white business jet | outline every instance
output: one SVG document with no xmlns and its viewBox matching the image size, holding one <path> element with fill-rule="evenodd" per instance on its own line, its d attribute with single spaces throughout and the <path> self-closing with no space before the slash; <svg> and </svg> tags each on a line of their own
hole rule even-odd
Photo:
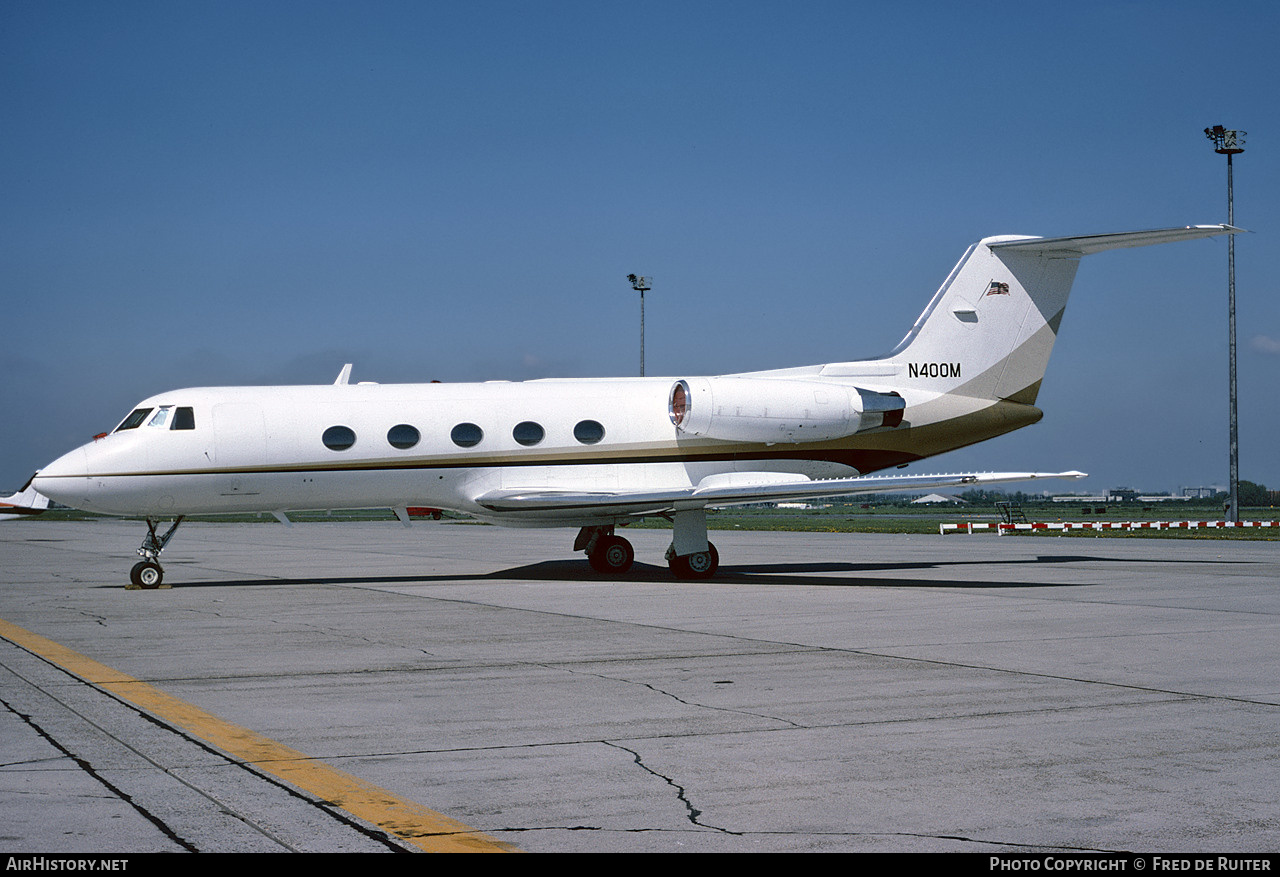
<svg viewBox="0 0 1280 877">
<path fill-rule="evenodd" d="M 1235 233 L 1230 226 L 1214 225 L 1067 238 L 989 237 L 970 247 L 896 350 L 880 358 L 722 376 L 399 385 L 350 384 L 348 364 L 333 385 L 182 389 L 144 399 L 114 430 L 50 463 L 34 479 L 38 492 L 77 509 L 147 518 L 148 531 L 130 578 L 136 586 L 158 587 L 163 574 L 157 559 L 185 515 L 268 511 L 287 523 L 289 511 L 389 507 L 407 524 L 410 506 L 444 509 L 501 525 L 580 528 L 574 545 L 599 573 L 622 574 L 633 564 L 633 547 L 614 530 L 645 517 L 667 517 L 674 529 L 666 560 L 677 578 L 709 578 L 718 567 L 718 553 L 707 537 L 706 510 L 738 504 L 1080 476 L 1079 472 L 866 476 L 1004 434 L 1042 419 L 1034 405 L 1080 257 L 1095 252 Z M 156 529 L 161 519 L 175 521 L 163 534 Z"/>
</svg>

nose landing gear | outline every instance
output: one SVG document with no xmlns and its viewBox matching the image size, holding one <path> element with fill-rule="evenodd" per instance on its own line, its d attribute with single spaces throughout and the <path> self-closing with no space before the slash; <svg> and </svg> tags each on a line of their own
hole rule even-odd
<svg viewBox="0 0 1280 877">
<path fill-rule="evenodd" d="M 142 561 L 133 566 L 130 573 L 130 584 L 126 589 L 159 589 L 163 578 L 163 571 L 159 564 L 153 561 Z"/>
<path fill-rule="evenodd" d="M 130 572 L 130 584 L 125 589 L 158 589 L 163 587 L 163 570 L 158 561 L 159 556 L 175 533 L 185 516 L 178 516 L 168 530 L 161 535 L 157 533 L 158 522 L 151 518 L 147 519 L 148 534 L 136 552 L 144 559 L 133 566 Z"/>
</svg>

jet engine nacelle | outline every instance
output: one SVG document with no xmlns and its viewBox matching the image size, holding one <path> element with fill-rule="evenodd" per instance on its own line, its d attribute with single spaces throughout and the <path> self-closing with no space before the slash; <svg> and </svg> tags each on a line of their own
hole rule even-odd
<svg viewBox="0 0 1280 877">
<path fill-rule="evenodd" d="M 680 432 L 690 435 L 729 441 L 776 443 L 797 443 L 829 440 L 884 427 L 897 427 L 902 421 L 905 402 L 897 393 L 881 393 L 829 382 L 798 379 L 716 377 L 686 379 L 675 382 L 669 394 L 669 417 Z"/>
</svg>

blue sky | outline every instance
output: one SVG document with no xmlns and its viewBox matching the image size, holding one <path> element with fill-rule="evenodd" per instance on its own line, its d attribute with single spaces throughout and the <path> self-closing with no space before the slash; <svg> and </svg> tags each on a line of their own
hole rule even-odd
<svg viewBox="0 0 1280 877">
<path fill-rule="evenodd" d="M 655 278 L 646 302 L 648 374 L 683 377 L 852 359 L 886 352 L 901 338 L 969 243 L 991 234 L 1065 235 L 1226 221 L 1225 165 L 1201 132 L 1213 123 L 1250 132 L 1236 175 L 1237 262 L 1242 477 L 1280 488 L 1280 300 L 1274 289 L 1280 186 L 1272 134 L 1278 113 L 1280 6 L 1264 2 L 1206 3 L 500 2 L 5 2 L 0 5 L 0 398 L 10 423 L 0 436 L 0 487 L 16 487 L 40 465 L 117 423 L 140 398 L 176 386 L 331 382 L 344 362 L 355 362 L 354 379 L 389 383 L 637 374 L 639 305 L 624 276 L 635 271 Z M 1067 489 L 1133 486 L 1152 491 L 1226 482 L 1226 243 L 1216 240 L 1101 254 L 1084 260 L 1039 402 L 1045 420 L 1024 431 L 912 467 L 912 471 L 1082 468 L 1093 477 Z"/>
</svg>

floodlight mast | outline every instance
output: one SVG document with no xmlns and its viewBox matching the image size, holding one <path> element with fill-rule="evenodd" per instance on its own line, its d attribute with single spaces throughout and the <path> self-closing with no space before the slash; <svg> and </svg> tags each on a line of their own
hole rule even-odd
<svg viewBox="0 0 1280 877">
<path fill-rule="evenodd" d="M 1234 235 L 1228 235 L 1229 391 L 1229 506 L 1225 516 L 1226 520 L 1234 522 L 1239 520 L 1238 453 L 1236 317 L 1235 306 Z M 1225 129 L 1221 124 L 1205 129 L 1205 135 L 1214 143 L 1215 153 L 1227 155 L 1227 175 L 1228 225 L 1234 226 L 1233 203 L 1233 156 L 1243 152 L 1244 136 L 1247 132 Z"/>
<path fill-rule="evenodd" d="M 633 290 L 640 292 L 640 376 L 645 377 L 645 360 L 644 337 L 645 332 L 644 321 L 644 293 L 651 288 L 651 278 L 630 274 L 626 278 L 631 282 Z"/>
</svg>

